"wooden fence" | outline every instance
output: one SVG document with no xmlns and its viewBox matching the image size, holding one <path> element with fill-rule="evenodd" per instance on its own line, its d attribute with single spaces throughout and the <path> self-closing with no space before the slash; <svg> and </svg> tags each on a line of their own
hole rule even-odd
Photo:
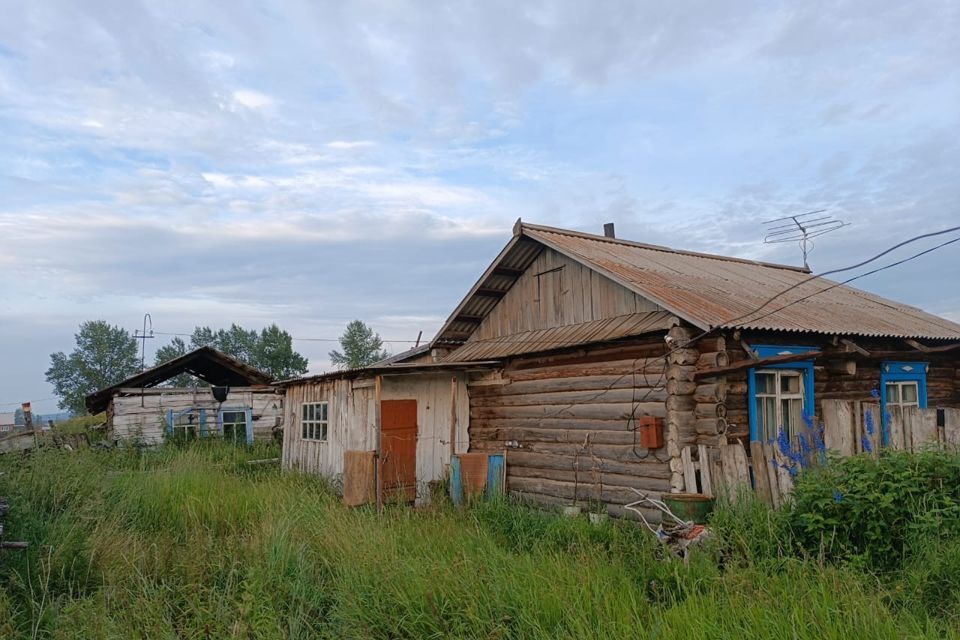
<svg viewBox="0 0 960 640">
<path fill-rule="evenodd" d="M 921 409 L 914 407 L 905 408 L 902 414 L 890 414 L 885 424 L 881 418 L 880 405 L 875 402 L 825 400 L 821 403 L 825 447 L 845 456 L 853 455 L 867 451 L 877 451 L 884 446 L 899 450 L 918 451 L 924 448 L 937 445 L 960 446 L 960 409 L 944 408 Z"/>
<path fill-rule="evenodd" d="M 823 422 L 815 420 L 806 444 L 792 443 L 791 452 L 784 452 L 777 443 L 749 442 L 749 454 L 741 441 L 715 446 L 699 445 L 686 447 L 681 452 L 685 491 L 713 496 L 725 495 L 734 500 L 745 492 L 754 492 L 759 499 L 775 508 L 780 506 L 793 488 L 793 475 L 799 471 L 798 457 L 804 457 L 805 464 L 817 464 L 820 459 L 819 445 L 844 456 L 868 452 L 876 454 L 884 447 L 898 450 L 919 451 L 927 447 L 944 446 L 960 448 L 960 409 L 940 408 L 925 409 L 907 408 L 902 415 L 889 416 L 887 421 L 881 420 L 880 405 L 874 402 L 825 400 L 822 404 Z"/>
</svg>

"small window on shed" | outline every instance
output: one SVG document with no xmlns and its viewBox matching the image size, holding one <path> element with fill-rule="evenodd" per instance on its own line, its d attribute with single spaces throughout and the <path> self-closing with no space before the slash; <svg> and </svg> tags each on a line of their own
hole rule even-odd
<svg viewBox="0 0 960 640">
<path fill-rule="evenodd" d="M 317 403 L 306 403 L 302 405 L 301 424 L 301 431 L 302 439 L 316 441 L 326 441 L 328 434 L 328 402 L 319 402 Z"/>
<path fill-rule="evenodd" d="M 242 409 L 238 410 L 223 410 L 221 416 L 221 421 L 222 433 L 225 440 L 235 443 L 241 444 L 246 442 L 246 412 Z"/>
</svg>

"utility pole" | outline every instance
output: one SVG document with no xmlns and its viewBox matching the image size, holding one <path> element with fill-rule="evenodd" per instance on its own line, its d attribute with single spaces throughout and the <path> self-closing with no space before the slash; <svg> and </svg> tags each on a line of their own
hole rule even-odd
<svg viewBox="0 0 960 640">
<path fill-rule="evenodd" d="M 146 312 L 143 319 L 143 331 L 135 330 L 134 338 L 141 341 L 141 372 L 145 370 L 145 349 L 146 339 L 150 339 L 154 338 L 154 334 L 152 326 L 152 318 L 150 314 Z M 144 407 L 145 403 L 143 389 L 141 389 L 141 406 Z M 148 321 L 149 323 L 149 334 L 148 331 Z"/>
<path fill-rule="evenodd" d="M 134 338 L 141 341 L 141 371 L 145 370 L 145 340 L 154 338 L 152 323 L 152 318 L 150 314 L 146 313 L 143 319 L 143 331 L 135 330 Z M 149 334 L 148 331 L 148 322 L 149 324 Z"/>
</svg>

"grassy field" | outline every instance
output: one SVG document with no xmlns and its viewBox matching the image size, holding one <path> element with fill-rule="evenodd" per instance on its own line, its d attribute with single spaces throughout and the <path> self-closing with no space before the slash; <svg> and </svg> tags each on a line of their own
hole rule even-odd
<svg viewBox="0 0 960 640">
<path fill-rule="evenodd" d="M 625 522 L 595 526 L 504 503 L 457 510 L 445 504 L 418 510 L 393 506 L 380 516 L 370 509 L 345 509 L 319 479 L 242 463 L 246 459 L 276 455 L 276 450 L 245 450 L 207 444 L 142 453 L 131 451 L 44 451 L 25 458 L 7 456 L 0 461 L 0 494 L 11 497 L 10 538 L 30 540 L 29 551 L 7 551 L 0 556 L 0 638 L 569 638 L 857 638 L 960 637 L 960 545 L 956 540 L 931 543 L 929 556 L 913 554 L 895 573 L 873 573 L 856 560 L 829 563 L 801 556 L 788 548 L 772 515 L 755 504 L 719 512 L 715 547 L 697 554 L 688 566 L 665 555 L 646 530 Z"/>
</svg>

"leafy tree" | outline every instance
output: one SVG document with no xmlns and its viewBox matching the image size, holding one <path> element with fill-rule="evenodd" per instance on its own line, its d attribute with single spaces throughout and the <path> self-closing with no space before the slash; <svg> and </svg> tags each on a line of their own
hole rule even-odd
<svg viewBox="0 0 960 640">
<path fill-rule="evenodd" d="M 333 364 L 342 368 L 353 369 L 367 366 L 385 358 L 389 355 L 383 348 L 383 341 L 375 331 L 360 320 L 354 320 L 348 324 L 344 333 L 339 339 L 342 351 L 333 350 L 328 354 Z"/>
<path fill-rule="evenodd" d="M 306 373 L 308 368 L 308 360 L 294 350 L 291 335 L 274 324 L 258 332 L 254 330 L 247 330 L 233 323 L 230 328 L 215 331 L 209 327 L 196 327 L 192 333 L 188 346 L 183 339 L 175 338 L 170 344 L 157 350 L 157 365 L 195 349 L 205 346 L 210 346 L 240 361 L 250 365 L 277 379 L 285 379 Z M 196 386 L 205 384 L 191 376 L 184 374 L 173 379 L 174 386 Z"/>
<path fill-rule="evenodd" d="M 184 355 L 189 351 L 186 343 L 181 337 L 174 337 L 169 344 L 163 346 L 157 349 L 155 356 L 155 366 L 160 365 Z M 182 388 L 194 388 L 206 384 L 195 377 L 187 373 L 181 373 L 167 381 L 163 386 Z"/>
<path fill-rule="evenodd" d="M 275 323 L 262 329 L 254 348 L 254 366 L 277 379 L 285 379 L 306 373 L 308 369 L 308 360 L 293 349 L 292 338 L 289 333 L 280 329 Z"/>
<path fill-rule="evenodd" d="M 59 352 L 51 354 L 51 366 L 46 372 L 46 379 L 54 388 L 60 408 L 69 410 L 76 414 L 85 414 L 84 397 L 90 393 L 118 382 L 138 372 L 137 342 L 127 330 L 99 320 L 84 322 L 75 336 L 76 346 L 69 355 Z"/>
</svg>

